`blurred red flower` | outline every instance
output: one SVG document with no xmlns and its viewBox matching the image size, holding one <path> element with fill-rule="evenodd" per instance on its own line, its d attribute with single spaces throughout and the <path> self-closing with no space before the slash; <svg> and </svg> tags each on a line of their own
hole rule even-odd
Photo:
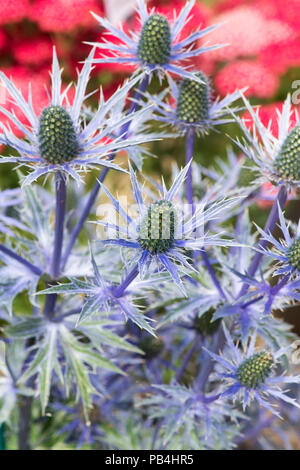
<svg viewBox="0 0 300 470">
<path fill-rule="evenodd" d="M 30 0 L 2 0 L 0 4 L 0 24 L 6 24 L 20 21 L 28 15 L 30 6 Z"/>
<path fill-rule="evenodd" d="M 39 65 L 44 63 L 48 63 L 52 61 L 53 48 L 53 44 L 50 38 L 46 37 L 38 37 L 33 39 L 22 40 L 14 46 L 13 51 L 16 60 L 20 63 L 27 65 Z"/>
<path fill-rule="evenodd" d="M 221 23 L 222 25 L 210 34 L 210 42 L 216 44 L 228 44 L 228 46 L 212 51 L 209 55 L 208 60 L 223 61 L 232 60 L 239 57 L 251 57 L 256 55 L 263 49 L 272 44 L 276 44 L 291 38 L 293 33 L 289 26 L 276 19 L 269 20 L 264 17 L 257 8 L 249 6 L 243 6 L 231 10 L 214 17 L 213 23 L 217 24 Z"/>
<path fill-rule="evenodd" d="M 267 68 L 271 69 L 275 72 L 281 74 L 285 74 L 289 68 L 299 66 L 300 64 L 300 36 L 299 38 L 286 41 L 280 44 L 274 44 L 262 50 L 259 56 L 260 62 L 264 64 Z"/>
<path fill-rule="evenodd" d="M 223 97 L 228 93 L 232 93 L 237 89 L 248 88 L 245 94 L 248 96 L 255 96 L 261 98 L 269 98 L 273 96 L 277 90 L 279 85 L 279 80 L 278 76 L 268 69 L 262 64 L 257 61 L 245 60 L 238 60 L 240 61 L 235 61 L 228 64 L 216 75 L 215 82 L 216 89 Z"/>
<path fill-rule="evenodd" d="M 96 26 L 96 23 L 90 12 L 91 10 L 99 15 L 103 14 L 102 2 L 95 0 L 35 0 L 31 6 L 30 15 L 31 20 L 36 21 L 41 29 L 42 31 L 63 32 L 69 32 L 78 27 Z"/>
<path fill-rule="evenodd" d="M 21 92 L 26 99 L 28 99 L 29 82 L 31 85 L 33 106 L 36 113 L 39 114 L 45 106 L 47 106 L 49 102 L 45 88 L 45 85 L 49 84 L 50 77 L 46 69 L 38 72 L 34 72 L 22 66 L 13 66 L 11 67 L 3 67 L 2 70 L 8 77 L 12 79 L 15 85 Z M 18 106 L 16 106 L 8 100 L 0 104 L 10 111 L 14 112 L 19 120 L 26 125 L 29 124 Z M 12 125 L 11 121 L 1 116 L 1 119 L 4 124 L 9 124 L 18 137 L 23 135 L 16 127 Z"/>
<path fill-rule="evenodd" d="M 5 47 L 6 43 L 6 38 L 7 40 L 5 32 L 0 27 L 0 49 L 3 49 Z"/>
</svg>

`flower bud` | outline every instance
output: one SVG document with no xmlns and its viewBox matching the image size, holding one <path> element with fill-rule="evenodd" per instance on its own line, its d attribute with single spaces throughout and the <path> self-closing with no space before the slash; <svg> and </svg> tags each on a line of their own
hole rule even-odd
<svg viewBox="0 0 300 470">
<path fill-rule="evenodd" d="M 278 155 L 275 160 L 274 166 L 277 171 L 282 178 L 292 180 L 300 180 L 300 126 L 296 126 L 289 134 L 285 140 L 282 146 Z"/>
<path fill-rule="evenodd" d="M 138 55 L 139 59 L 146 63 L 153 65 L 164 65 L 169 61 L 171 50 L 171 35 L 169 23 L 165 17 L 159 14 L 155 14 L 150 16 L 144 24 L 138 46 Z"/>
<path fill-rule="evenodd" d="M 40 119 L 38 139 L 39 139 L 39 146 L 41 157 L 51 164 L 60 164 L 71 161 L 76 155 L 78 151 L 78 143 L 76 134 L 72 120 L 68 112 L 62 106 L 49 106 L 43 110 Z"/>
<path fill-rule="evenodd" d="M 209 118 L 209 109 L 211 98 L 211 89 L 208 78 L 201 72 L 197 73 L 197 75 L 204 83 L 200 83 L 190 79 L 184 79 L 181 84 L 177 102 L 176 115 L 179 120 L 191 124 L 201 123 Z"/>
<path fill-rule="evenodd" d="M 290 264 L 290 265 L 299 270 L 300 270 L 300 237 L 299 237 L 295 239 L 295 240 L 288 249 L 287 252 L 287 257 Z"/>
<path fill-rule="evenodd" d="M 151 205 L 146 215 L 143 219 L 140 226 L 139 242 L 140 246 L 144 249 L 146 249 L 152 253 L 163 253 L 169 250 L 173 246 L 175 227 L 175 215 L 174 208 L 171 202 L 163 200 L 159 200 Z"/>
<path fill-rule="evenodd" d="M 256 388 L 264 382 L 266 378 L 270 375 L 272 367 L 274 363 L 273 357 L 271 353 L 266 351 L 262 351 L 255 354 L 243 361 L 237 370 L 237 376 L 240 383 L 244 386 L 250 389 L 252 388 Z"/>
</svg>

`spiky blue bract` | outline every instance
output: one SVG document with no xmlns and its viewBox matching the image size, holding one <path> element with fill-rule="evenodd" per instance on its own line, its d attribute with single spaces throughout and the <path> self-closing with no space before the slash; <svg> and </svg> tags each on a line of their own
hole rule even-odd
<svg viewBox="0 0 300 470">
<path fill-rule="evenodd" d="M 145 203 L 139 183 L 134 172 L 130 166 L 131 179 L 134 195 L 139 213 L 137 220 L 133 220 L 125 210 L 103 184 L 102 186 L 114 208 L 126 224 L 126 228 L 113 224 L 107 224 L 103 222 L 96 222 L 114 232 L 115 237 L 99 242 L 110 245 L 118 245 L 124 248 L 130 248 L 137 252 L 133 260 L 137 260 L 139 271 L 141 275 L 149 271 L 151 263 L 155 261 L 168 272 L 180 290 L 184 292 L 182 281 L 179 272 L 185 273 L 185 269 L 193 269 L 186 250 L 201 250 L 205 245 L 220 246 L 230 246 L 233 242 L 229 239 L 221 238 L 217 235 L 204 233 L 204 224 L 208 224 L 210 220 L 214 220 L 225 215 L 224 213 L 238 203 L 239 197 L 235 197 L 219 200 L 212 204 L 205 210 L 201 203 L 193 215 L 184 213 L 184 211 L 176 207 L 175 200 L 177 195 L 180 191 L 188 172 L 191 162 L 179 172 L 169 190 L 162 184 L 162 193 L 157 201 L 153 200 L 151 206 Z"/>
<path fill-rule="evenodd" d="M 255 110 L 241 92 L 241 96 L 253 122 L 253 129 L 251 130 L 244 119 L 238 117 L 233 113 L 234 118 L 239 125 L 243 133 L 242 139 L 237 139 L 233 140 L 242 152 L 255 163 L 255 168 L 259 173 L 260 177 L 256 179 L 256 185 L 269 181 L 273 184 L 284 185 L 288 187 L 299 186 L 300 182 L 299 178 L 300 174 L 298 169 L 299 165 L 299 131 L 300 127 L 299 114 L 292 106 L 290 94 L 287 97 L 281 111 L 277 110 L 278 130 L 278 136 L 275 136 L 271 129 L 271 122 L 264 125 L 259 115 L 259 109 Z"/>
<path fill-rule="evenodd" d="M 273 351 L 262 350 L 258 351 L 255 350 L 255 344 L 257 337 L 254 330 L 249 342 L 245 346 L 244 351 L 239 350 L 238 344 L 235 344 L 227 328 L 223 324 L 226 343 L 226 347 L 223 355 L 218 355 L 207 349 L 208 354 L 217 362 L 220 367 L 218 370 L 218 375 L 223 378 L 224 384 L 223 396 L 230 396 L 241 401 L 244 410 L 254 400 L 260 406 L 268 410 L 275 415 L 280 416 L 279 412 L 275 406 L 277 401 L 282 401 L 290 404 L 300 409 L 300 405 L 283 390 L 280 389 L 280 385 L 289 384 L 300 384 L 300 375 L 291 376 L 281 375 L 276 375 L 276 369 L 275 364 L 279 362 L 281 357 L 287 353 L 288 348 L 284 348 Z"/>
<path fill-rule="evenodd" d="M 285 218 L 280 206 L 278 204 L 279 221 L 280 221 L 279 225 L 284 239 L 276 239 L 271 233 L 267 233 L 258 227 L 257 228 L 263 239 L 268 241 L 271 245 L 270 249 L 258 247 L 257 250 L 260 251 L 267 256 L 277 261 L 274 271 L 275 276 L 283 274 L 289 276 L 294 276 L 295 278 L 299 278 L 300 258 L 300 224 L 293 228 L 293 233 L 291 233 L 290 224 Z"/>
<path fill-rule="evenodd" d="M 119 44 L 108 41 L 104 41 L 99 43 L 88 43 L 98 48 L 103 51 L 103 58 L 93 59 L 93 63 L 117 63 L 134 65 L 137 69 L 149 74 L 157 73 L 161 79 L 163 74 L 173 74 L 183 78 L 188 78 L 200 81 L 196 73 L 188 70 L 188 66 L 184 65 L 185 60 L 191 58 L 196 58 L 202 54 L 216 49 L 224 45 L 203 46 L 197 47 L 197 41 L 216 28 L 217 25 L 197 30 L 184 39 L 180 39 L 181 32 L 190 17 L 191 12 L 196 0 L 189 0 L 172 23 L 163 15 L 156 13 L 154 8 L 149 13 L 144 0 L 138 0 L 138 12 L 140 19 L 141 26 L 139 31 L 126 33 L 121 29 L 117 28 L 107 20 L 93 13 L 94 17 L 104 29 L 110 32 L 113 36 L 119 40 Z M 105 57 L 105 50 L 112 52 L 114 56 Z"/>
<path fill-rule="evenodd" d="M 71 84 L 66 89 L 62 90 L 62 80 L 56 53 L 54 48 L 53 54 L 51 95 L 49 99 L 49 105 L 45 107 L 40 116 L 36 115 L 32 106 L 31 91 L 29 86 L 29 96 L 27 102 L 13 82 L 1 72 L 0 77 L 2 82 L 13 102 L 23 112 L 30 124 L 28 128 L 12 113 L 0 106 L 0 111 L 7 116 L 10 120 L 25 136 L 26 141 L 16 137 L 10 129 L 2 123 L 0 137 L 0 142 L 13 148 L 18 152 L 19 156 L 1 157 L 0 163 L 15 163 L 33 170 L 25 179 L 23 184 L 30 184 L 41 176 L 60 171 L 80 182 L 82 172 L 99 167 L 106 167 L 120 171 L 126 171 L 107 158 L 113 153 L 123 149 L 130 149 L 144 142 L 153 140 L 153 135 L 131 135 L 125 140 L 115 132 L 126 124 L 142 117 L 146 113 L 149 117 L 149 107 L 145 107 L 139 111 L 127 115 L 119 112 L 115 113 L 115 107 L 125 100 L 128 93 L 140 80 L 139 75 L 127 82 L 120 88 L 105 102 L 101 90 L 98 109 L 90 118 L 88 123 L 84 118 L 84 102 L 90 95 L 86 93 L 92 68 L 91 61 L 94 55 L 94 48 L 90 53 L 78 77 L 74 100 L 71 106 L 68 100 L 67 94 Z"/>
</svg>

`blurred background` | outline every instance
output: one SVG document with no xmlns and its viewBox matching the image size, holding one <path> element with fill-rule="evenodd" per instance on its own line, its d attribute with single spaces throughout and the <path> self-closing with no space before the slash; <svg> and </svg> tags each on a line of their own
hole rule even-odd
<svg viewBox="0 0 300 470">
<path fill-rule="evenodd" d="M 260 115 L 265 124 L 273 119 L 272 129 L 276 134 L 276 108 L 280 107 L 287 94 L 295 91 L 292 87 L 295 80 L 300 79 L 300 0 L 198 0 L 193 9 L 193 18 L 186 26 L 186 32 L 215 23 L 224 24 L 207 37 L 210 43 L 227 43 L 226 47 L 202 56 L 193 66 L 202 70 L 210 76 L 216 95 L 223 96 L 239 88 L 248 87 L 247 94 L 253 104 L 261 104 Z M 134 29 L 136 24 L 135 10 L 136 0 L 3 0 L 0 4 L 0 69 L 12 78 L 26 98 L 28 94 L 28 83 L 31 82 L 34 108 L 38 114 L 47 104 L 47 96 L 45 88 L 50 82 L 49 72 L 51 65 L 53 44 L 56 46 L 60 62 L 64 69 L 63 77 L 66 84 L 76 79 L 77 69 L 81 67 L 80 63 L 88 54 L 90 47 L 82 42 L 100 41 L 104 33 L 89 11 L 106 16 L 115 24 L 122 23 L 125 30 Z M 145 171 L 155 177 L 170 173 L 171 164 L 175 161 L 180 165 L 184 160 L 184 143 L 181 139 L 154 143 L 150 149 L 158 158 L 148 158 L 145 163 Z M 222 129 L 222 133 L 215 133 L 197 142 L 195 159 L 205 165 L 213 165 L 216 157 L 226 157 L 226 150 L 230 143 L 225 133 L 235 136 L 239 133 L 235 125 L 230 125 Z M 94 68 L 91 90 L 102 85 L 105 96 L 109 97 L 131 71 L 122 65 L 100 64 Z M 186 0 L 149 0 L 147 4 L 172 19 L 174 10 L 179 12 Z M 0 165 L 0 190 L 16 186 L 18 182 L 17 175 L 9 165 Z M 268 204 L 262 201 L 260 207 L 255 209 L 255 219 L 262 223 L 267 214 Z M 288 215 L 297 219 L 298 213 L 295 201 L 289 204 Z M 299 314 L 292 308 L 286 319 L 295 325 Z M 127 180 L 118 176 L 118 192 L 126 191 Z M 95 175 L 88 176 L 88 184 L 93 184 Z M 108 184 L 114 187 L 113 172 Z M 12 108 L 12 103 L 4 102 L 5 107 Z M 1 147 L 1 153 L 8 153 L 8 149 Z M 0 113 L 0 120 L 6 121 L 5 116 Z"/>
</svg>

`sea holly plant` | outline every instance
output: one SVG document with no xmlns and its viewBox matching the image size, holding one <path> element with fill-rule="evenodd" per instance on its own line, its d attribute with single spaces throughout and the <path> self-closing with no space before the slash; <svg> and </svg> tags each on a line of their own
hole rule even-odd
<svg viewBox="0 0 300 470">
<path fill-rule="evenodd" d="M 278 135 L 261 120 L 241 89 L 221 99 L 215 96 L 209 77 L 192 60 L 220 46 L 202 46 L 202 38 L 217 26 L 182 35 L 183 26 L 189 21 L 194 1 L 188 1 L 172 21 L 139 0 L 140 27 L 127 33 L 97 15 L 92 15 L 117 41 L 96 43 L 81 68 L 76 85 L 65 85 L 55 49 L 53 55 L 49 100 L 39 114 L 35 112 L 30 87 L 27 100 L 10 78 L 0 71 L 0 78 L 15 112 L 3 104 L 0 110 L 5 119 L 0 126 L 0 143 L 4 146 L 0 159 L 6 171 L 15 171 L 18 187 L 0 190 L 0 445 L 12 448 L 17 444 L 20 449 L 77 448 L 95 449 L 150 450 L 171 449 L 188 450 L 251 448 L 266 449 L 272 445 L 272 431 L 282 438 L 282 447 L 291 444 L 286 435 L 299 425 L 299 361 L 297 336 L 285 320 L 284 311 L 300 301 L 300 263 L 299 220 L 289 220 L 288 196 L 292 188 L 296 206 L 299 181 L 299 120 L 288 96 L 278 118 Z M 135 65 L 135 72 L 107 100 L 100 90 L 91 89 L 90 76 L 95 63 L 112 62 Z M 203 142 L 215 131 L 233 145 L 222 158 L 209 153 L 210 165 L 199 159 Z M 263 185 L 267 180 L 273 187 L 270 209 L 263 225 L 260 210 Z M 165 142 L 176 139 L 176 153 L 169 172 L 163 161 L 171 162 Z M 159 167 L 164 169 L 161 175 L 149 171 L 155 150 L 160 149 Z M 180 150 L 185 139 L 185 162 Z M 96 48 L 104 55 L 95 59 Z M 246 107 L 250 119 L 241 115 Z"/>
</svg>

